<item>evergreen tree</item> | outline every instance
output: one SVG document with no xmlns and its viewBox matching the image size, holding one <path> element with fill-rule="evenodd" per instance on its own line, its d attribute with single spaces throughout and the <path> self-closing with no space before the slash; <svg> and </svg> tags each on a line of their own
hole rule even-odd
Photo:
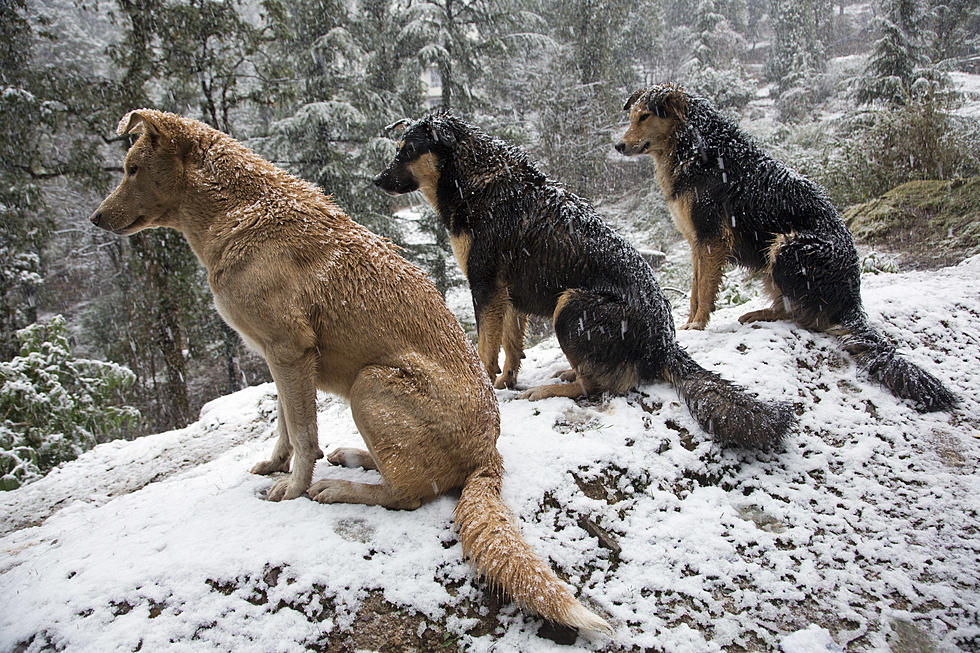
<svg viewBox="0 0 980 653">
<path fill-rule="evenodd" d="M 532 96 L 537 104 L 536 124 L 539 138 L 535 151 L 543 160 L 545 169 L 551 172 L 573 191 L 588 197 L 613 192 L 622 180 L 621 176 L 610 174 L 610 150 L 613 134 L 622 127 L 622 100 L 642 82 L 635 65 L 637 45 L 652 40 L 644 31 L 645 10 L 610 0 L 576 0 L 565 2 L 557 0 L 543 3 L 542 13 L 551 17 L 552 31 L 550 35 L 556 45 L 546 70 L 532 81 Z M 624 39 L 624 31 L 632 37 Z"/>
<path fill-rule="evenodd" d="M 923 7 L 919 0 L 883 0 L 882 13 L 876 20 L 875 27 L 878 37 L 873 46 L 871 55 L 864 73 L 857 86 L 857 100 L 864 104 L 879 102 L 897 106 L 905 105 L 914 100 L 914 96 L 931 95 L 948 84 L 948 76 L 931 67 L 924 44 L 928 37 L 924 32 L 925 26 Z"/>
<path fill-rule="evenodd" d="M 728 17 L 723 12 L 725 3 L 714 0 L 699 0 L 695 28 L 693 33 L 691 57 L 682 68 L 683 80 L 689 91 L 707 96 L 718 106 L 741 108 L 754 96 L 754 85 L 747 77 L 739 60 L 745 49 L 745 40 L 734 28 Z M 739 2 L 728 6 L 729 11 L 738 7 Z M 735 16 L 743 20 L 742 12 L 735 12 Z"/>
</svg>

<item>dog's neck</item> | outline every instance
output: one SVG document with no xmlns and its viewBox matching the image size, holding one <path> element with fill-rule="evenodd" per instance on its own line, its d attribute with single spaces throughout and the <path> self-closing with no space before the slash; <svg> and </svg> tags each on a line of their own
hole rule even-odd
<svg viewBox="0 0 980 653">
<path fill-rule="evenodd" d="M 520 187 L 522 181 L 544 179 L 544 175 L 528 161 L 526 155 L 516 147 L 509 146 L 481 132 L 474 132 L 459 142 L 450 157 L 444 163 L 436 190 L 436 200 L 433 204 L 447 229 L 454 235 L 463 229 L 471 229 L 473 220 L 480 218 L 470 213 L 468 204 L 470 199 L 488 193 L 493 193 L 498 188 L 514 189 Z"/>
<path fill-rule="evenodd" d="M 195 254 L 210 272 L 229 262 L 229 257 L 245 254 L 246 243 L 254 241 L 258 232 L 260 240 L 275 238 L 286 223 L 303 222 L 305 230 L 311 235 L 316 233 L 331 241 L 335 229 L 343 222 L 349 223 L 349 218 L 316 187 L 276 167 L 228 137 L 220 136 L 211 142 L 202 142 L 200 149 L 191 153 L 185 174 L 183 197 L 173 226 L 183 233 Z"/>
</svg>

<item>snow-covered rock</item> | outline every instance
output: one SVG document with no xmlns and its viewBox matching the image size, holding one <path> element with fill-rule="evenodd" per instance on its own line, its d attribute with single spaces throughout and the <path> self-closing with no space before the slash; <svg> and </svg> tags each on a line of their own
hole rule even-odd
<svg viewBox="0 0 980 653">
<path fill-rule="evenodd" d="M 206 405 L 200 421 L 184 429 L 100 446 L 27 487 L 0 495 L 0 650 L 133 651 L 471 650 L 476 651 L 666 650 L 671 652 L 734 650 L 834 651 L 887 650 L 897 633 L 910 633 L 939 650 L 971 649 L 980 643 L 980 438 L 980 256 L 938 271 L 865 276 L 864 296 L 870 316 L 914 360 L 947 381 L 964 401 L 953 413 L 922 414 L 859 377 L 833 338 L 784 323 L 738 325 L 740 312 L 762 307 L 762 300 L 716 313 L 706 332 L 680 332 L 679 338 L 697 360 L 764 396 L 796 403 L 800 426 L 779 451 L 762 454 L 719 450 L 666 385 L 649 385 L 627 396 L 529 403 L 501 390 L 502 433 L 498 444 L 507 466 L 503 498 L 519 517 L 526 538 L 618 631 L 613 639 L 588 639 L 554 631 L 495 594 L 467 568 L 450 525 L 454 497 L 443 497 L 411 513 L 351 505 L 320 505 L 305 499 L 273 504 L 262 498 L 272 479 L 248 474 L 249 465 L 269 455 L 274 439 L 274 386 L 250 388 Z M 322 447 L 360 445 L 347 405 L 321 396 L 318 413 Z M 542 383 L 563 361 L 552 338 L 528 351 L 521 383 Z M 315 476 L 378 480 L 374 472 L 333 468 L 322 460 Z"/>
</svg>

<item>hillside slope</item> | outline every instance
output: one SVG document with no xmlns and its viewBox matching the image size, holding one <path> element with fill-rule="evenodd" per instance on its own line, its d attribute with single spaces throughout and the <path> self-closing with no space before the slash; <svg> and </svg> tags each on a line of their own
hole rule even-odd
<svg viewBox="0 0 980 653">
<path fill-rule="evenodd" d="M 778 452 L 758 456 L 718 450 L 666 385 L 647 386 L 627 396 L 575 402 L 563 398 L 528 404 L 501 390 L 503 432 L 499 443 L 507 468 L 503 498 L 519 516 L 526 539 L 618 630 L 615 638 L 590 640 L 548 627 L 495 596 L 467 567 L 451 529 L 452 496 L 408 512 L 298 500 L 274 505 L 261 499 L 272 481 L 246 472 L 272 448 L 275 387 L 253 387 L 206 405 L 200 421 L 182 430 L 102 445 L 24 489 L 0 494 L 0 651 L 279 651 L 418 650 L 517 651 L 632 650 L 703 651 L 965 650 L 980 647 L 980 483 L 977 476 L 980 445 L 980 256 L 952 268 L 864 278 L 868 313 L 911 358 L 948 381 L 964 402 L 955 412 L 922 415 L 856 376 L 854 364 L 830 338 L 781 323 L 740 326 L 736 316 L 761 304 L 718 311 L 706 332 L 681 332 L 680 339 L 697 360 L 763 395 L 796 403 L 801 426 Z M 360 445 L 347 405 L 324 396 L 318 404 L 321 446 Z M 539 383 L 561 365 L 561 353 L 551 338 L 529 352 L 521 383 Z M 372 472 L 332 468 L 321 461 L 315 477 L 378 479 Z"/>
</svg>

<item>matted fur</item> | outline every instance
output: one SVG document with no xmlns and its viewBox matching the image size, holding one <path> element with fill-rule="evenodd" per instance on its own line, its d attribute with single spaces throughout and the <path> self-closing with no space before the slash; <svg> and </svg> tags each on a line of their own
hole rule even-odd
<svg viewBox="0 0 980 653">
<path fill-rule="evenodd" d="M 664 84 L 632 93 L 624 108 L 630 112 L 630 124 L 616 149 L 627 156 L 649 154 L 656 162 L 656 176 L 678 229 L 687 239 L 692 250 L 693 278 L 690 314 L 684 328 L 703 329 L 709 320 L 726 262 L 733 262 L 760 273 L 773 302 L 770 308 L 742 315 L 741 322 L 790 318 L 804 326 L 839 334 L 844 348 L 853 354 L 867 374 L 899 396 L 913 400 L 921 410 L 947 409 L 956 403 L 956 398 L 937 378 L 902 358 L 885 338 L 867 322 L 861 303 L 859 262 L 854 242 L 841 217 L 822 189 L 766 154 L 752 140 L 702 98 L 689 95 L 676 85 Z"/>
<path fill-rule="evenodd" d="M 94 224 L 123 235 L 159 225 L 181 230 L 205 267 L 219 312 L 267 361 L 278 389 L 278 439 L 271 458 L 254 466 L 254 473 L 288 472 L 268 491 L 271 500 L 292 499 L 304 493 L 321 502 L 363 503 L 408 510 L 448 490 L 462 487 L 463 497 L 456 515 L 464 550 L 492 581 L 524 605 L 565 625 L 610 632 L 604 620 L 586 610 L 526 545 L 499 496 L 503 465 L 495 444 L 500 431 L 497 401 L 471 344 L 431 281 L 398 254 L 394 245 L 351 220 L 316 187 L 282 171 L 227 136 L 199 122 L 168 113 L 144 109 L 128 114 L 120 124 L 120 132 L 142 132 L 127 155 L 124 180 L 91 217 Z M 378 469 L 383 483 L 374 485 L 327 478 L 311 485 L 314 462 L 320 456 L 314 399 L 316 387 L 346 397 L 368 451 L 341 449 L 327 456 L 330 463 Z M 495 533 L 496 537 L 473 537 L 470 533 Z"/>
<path fill-rule="evenodd" d="M 622 393 L 642 382 L 666 379 L 679 388 L 698 422 L 722 444 L 773 446 L 795 422 L 787 405 L 754 400 L 744 390 L 699 367 L 677 344 L 668 304 L 650 268 L 633 246 L 609 228 L 590 204 L 545 177 L 520 149 L 492 138 L 451 114 L 432 114 L 407 127 L 397 156 L 374 181 L 389 194 L 420 190 L 438 212 L 454 243 L 467 244 L 453 249 L 469 282 L 476 312 L 480 357 L 491 378 L 499 373 L 497 387 L 514 385 L 523 347 L 523 315 L 551 316 L 560 345 L 573 369 L 560 376 L 565 382 L 530 389 L 524 395 L 531 400 L 555 396 L 575 397 L 602 391 Z M 502 343 L 506 354 L 503 372 L 497 365 Z"/>
</svg>

